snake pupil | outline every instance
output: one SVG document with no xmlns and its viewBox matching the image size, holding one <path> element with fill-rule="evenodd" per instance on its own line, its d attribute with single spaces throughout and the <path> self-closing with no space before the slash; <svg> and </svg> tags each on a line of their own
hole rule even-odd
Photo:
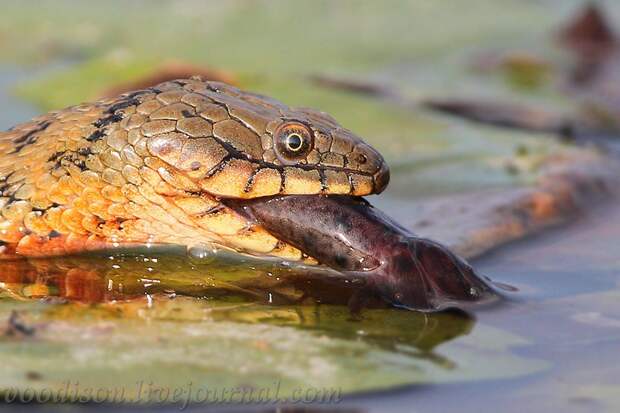
<svg viewBox="0 0 620 413">
<path fill-rule="evenodd" d="M 288 135 L 287 140 L 287 145 L 288 149 L 295 152 L 301 149 L 303 144 L 303 140 L 301 136 L 297 133 L 293 133 Z"/>
</svg>

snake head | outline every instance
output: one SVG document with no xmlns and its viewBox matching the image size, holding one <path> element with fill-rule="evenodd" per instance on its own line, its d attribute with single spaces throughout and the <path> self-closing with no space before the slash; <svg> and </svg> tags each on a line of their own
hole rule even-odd
<svg viewBox="0 0 620 413">
<path fill-rule="evenodd" d="M 221 198 L 239 198 L 244 199 L 277 195 L 335 194 L 361 196 L 381 192 L 389 183 L 389 170 L 381 155 L 326 113 L 306 108 L 291 108 L 278 101 L 258 94 L 245 92 L 226 84 L 215 82 L 207 82 L 197 79 L 184 80 L 184 94 L 179 97 L 180 101 L 168 106 L 168 112 L 175 111 L 182 115 L 177 121 L 175 131 L 155 136 L 148 141 L 149 151 L 184 173 L 200 186 L 201 190 Z"/>
</svg>

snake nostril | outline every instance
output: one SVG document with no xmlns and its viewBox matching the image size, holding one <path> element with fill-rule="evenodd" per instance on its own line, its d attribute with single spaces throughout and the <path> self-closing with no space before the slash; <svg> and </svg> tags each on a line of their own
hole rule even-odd
<svg viewBox="0 0 620 413">
<path fill-rule="evenodd" d="M 368 161 L 368 157 L 367 159 L 366 155 L 359 153 L 361 154 L 358 154 L 356 159 L 357 163 L 361 165 L 364 164 Z"/>
</svg>

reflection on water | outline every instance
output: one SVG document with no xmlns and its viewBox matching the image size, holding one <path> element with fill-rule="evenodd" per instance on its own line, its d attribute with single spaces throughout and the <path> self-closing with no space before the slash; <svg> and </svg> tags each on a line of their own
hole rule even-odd
<svg viewBox="0 0 620 413">
<path fill-rule="evenodd" d="M 146 299 L 150 304 L 189 296 L 210 304 L 212 320 L 260 323 L 291 326 L 327 333 L 334 337 L 349 338 L 359 337 L 360 325 L 365 327 L 363 338 L 394 349 L 399 344 L 407 344 L 424 351 L 430 351 L 438 344 L 468 332 L 474 322 L 467 314 L 457 312 L 431 315 L 389 309 L 388 305 L 367 291 L 362 281 L 335 276 L 328 271 L 285 266 L 249 258 L 245 259 L 210 258 L 205 261 L 193 259 L 181 250 L 128 251 L 115 253 L 0 262 L 0 297 L 15 300 L 39 299 L 57 305 L 58 309 L 51 308 L 52 313 L 70 315 L 62 309 L 63 305 L 72 311 L 84 304 L 99 304 L 101 308 L 121 307 L 125 315 L 133 315 L 132 308 L 140 307 Z M 82 307 L 85 313 L 97 307 Z"/>
<path fill-rule="evenodd" d="M 165 248 L 139 249 L 78 256 L 8 261 L 0 262 L 0 277 L 7 292 L 11 291 L 16 298 L 47 298 L 52 297 L 84 303 L 98 303 L 128 300 L 147 295 L 163 294 L 178 295 L 235 302 L 251 302 L 276 305 L 309 303 L 313 302 L 346 305 L 364 288 L 360 281 L 338 277 L 331 270 L 291 266 L 285 263 L 264 261 L 247 257 L 228 256 L 224 253 L 204 258 L 196 258 L 186 254 L 182 248 Z M 373 306 L 385 306 L 375 299 L 368 302 Z"/>
<path fill-rule="evenodd" d="M 448 355 L 434 352 L 438 346 L 470 332 L 474 323 L 470 316 L 456 312 L 428 314 L 394 309 L 365 292 L 364 283 L 306 269 L 244 259 L 240 261 L 209 258 L 206 262 L 189 258 L 185 251 L 133 251 L 111 254 L 0 262 L 0 354 L 10 355 L 11 362 L 5 365 L 7 372 L 0 385 L 27 386 L 33 369 L 54 388 L 66 378 L 86 380 L 102 385 L 116 375 L 121 384 L 148 374 L 149 379 L 175 386 L 190 379 L 216 384 L 223 383 L 260 385 L 277 379 L 288 392 L 294 384 L 310 385 L 325 382 L 350 392 L 425 381 L 442 371 L 450 372 L 459 364 Z M 179 372 L 178 376 L 168 374 L 171 359 Z M 232 360 L 222 365 L 219 356 L 224 354 Z M 141 369 L 145 362 L 151 367 L 146 374 Z M 84 347 L 94 354 L 84 358 Z M 126 359 L 120 372 L 117 364 Z"/>
</svg>

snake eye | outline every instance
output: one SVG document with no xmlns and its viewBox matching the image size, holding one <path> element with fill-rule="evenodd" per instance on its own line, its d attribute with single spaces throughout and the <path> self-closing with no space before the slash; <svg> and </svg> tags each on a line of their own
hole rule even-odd
<svg viewBox="0 0 620 413">
<path fill-rule="evenodd" d="M 286 164 L 294 163 L 304 158 L 311 150 L 313 146 L 313 136 L 308 127 L 301 123 L 297 122 L 289 122 L 282 125 L 275 131 L 274 136 L 275 146 L 276 152 L 280 161 Z"/>
</svg>

